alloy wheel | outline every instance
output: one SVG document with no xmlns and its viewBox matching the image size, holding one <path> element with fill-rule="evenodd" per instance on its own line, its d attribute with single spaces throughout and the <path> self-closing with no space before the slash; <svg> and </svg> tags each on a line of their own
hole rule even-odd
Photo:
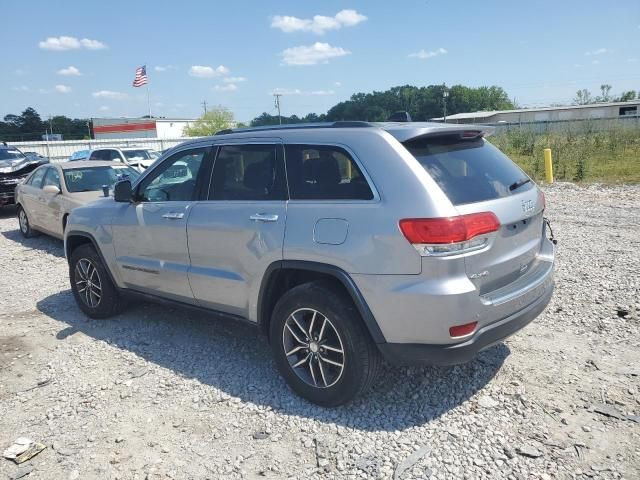
<svg viewBox="0 0 640 480">
<path fill-rule="evenodd" d="M 99 306 L 102 295 L 102 283 L 98 271 L 92 262 L 85 258 L 81 258 L 76 264 L 75 270 L 76 278 L 76 285 L 79 296 L 88 307 L 95 308 Z"/>
<path fill-rule="evenodd" d="M 345 354 L 342 340 L 337 330 L 331 321 L 319 311 L 311 308 L 302 308 L 291 313 L 285 322 L 283 330 L 283 346 L 286 357 L 289 364 L 298 377 L 310 386 L 318 388 L 327 388 L 333 386 L 342 376 L 345 363 Z"/>
</svg>

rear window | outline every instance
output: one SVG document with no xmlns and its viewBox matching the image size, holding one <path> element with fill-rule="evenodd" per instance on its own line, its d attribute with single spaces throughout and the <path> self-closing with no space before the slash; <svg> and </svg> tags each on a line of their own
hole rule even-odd
<svg viewBox="0 0 640 480">
<path fill-rule="evenodd" d="M 404 142 L 404 146 L 408 149 L 437 183 L 454 205 L 459 205 L 496 199 L 519 193 L 533 188 L 533 183 L 529 181 L 527 175 L 505 155 L 484 139 L 462 139 L 457 135 L 447 135 Z"/>
</svg>

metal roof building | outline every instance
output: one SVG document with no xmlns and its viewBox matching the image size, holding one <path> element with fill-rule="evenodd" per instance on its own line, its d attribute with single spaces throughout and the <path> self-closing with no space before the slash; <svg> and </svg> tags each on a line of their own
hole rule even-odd
<svg viewBox="0 0 640 480">
<path fill-rule="evenodd" d="M 522 109 L 495 111 L 483 111 L 454 114 L 446 117 L 446 123 L 524 123 L 570 121 L 576 120 L 624 118 L 638 116 L 640 112 L 640 99 L 628 102 L 616 102 L 566 106 Z M 443 117 L 430 119 L 439 122 L 444 121 Z"/>
</svg>

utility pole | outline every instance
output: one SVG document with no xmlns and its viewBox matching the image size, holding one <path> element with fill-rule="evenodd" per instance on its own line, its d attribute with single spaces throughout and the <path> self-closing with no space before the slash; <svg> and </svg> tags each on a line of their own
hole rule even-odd
<svg viewBox="0 0 640 480">
<path fill-rule="evenodd" d="M 204 101 L 200 104 L 203 106 L 205 116 L 207 113 L 207 104 L 206 100 L 202 100 Z"/>
<path fill-rule="evenodd" d="M 280 105 L 280 97 L 283 95 L 279 93 L 274 93 L 275 101 L 275 105 L 278 111 L 279 122 L 280 126 L 282 123 Z"/>
<path fill-rule="evenodd" d="M 90 122 L 88 121 L 87 120 L 86 124 L 88 131 L 88 138 L 90 139 L 92 138 L 91 133 Z"/>
<path fill-rule="evenodd" d="M 444 87 L 443 94 L 443 123 L 446 123 L 446 118 L 447 112 L 446 114 L 447 100 L 449 93 L 447 89 L 446 90 L 446 85 L 443 84 L 443 89 Z"/>
</svg>

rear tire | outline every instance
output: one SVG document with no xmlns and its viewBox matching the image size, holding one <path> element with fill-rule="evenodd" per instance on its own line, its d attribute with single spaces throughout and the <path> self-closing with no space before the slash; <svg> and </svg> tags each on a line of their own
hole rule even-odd
<svg viewBox="0 0 640 480">
<path fill-rule="evenodd" d="M 327 282 L 312 282 L 295 287 L 283 295 L 274 308 L 270 328 L 270 341 L 277 368 L 294 392 L 312 402 L 325 407 L 334 407 L 349 402 L 366 391 L 375 381 L 381 365 L 381 357 L 351 299 Z"/>
<path fill-rule="evenodd" d="M 120 295 L 95 248 L 90 244 L 83 244 L 74 250 L 71 255 L 69 265 L 69 276 L 74 297 L 81 310 L 89 317 L 99 319 L 111 317 L 121 311 L 123 303 Z"/>
<path fill-rule="evenodd" d="M 24 238 L 30 238 L 35 236 L 39 233 L 32 228 L 30 223 L 26 212 L 21 205 L 18 205 L 17 210 L 17 216 L 19 224 L 20 231 Z"/>
</svg>

